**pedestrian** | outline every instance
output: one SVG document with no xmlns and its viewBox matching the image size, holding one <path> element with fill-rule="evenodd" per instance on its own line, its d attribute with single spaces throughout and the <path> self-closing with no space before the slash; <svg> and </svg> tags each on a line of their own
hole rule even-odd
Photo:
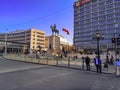
<svg viewBox="0 0 120 90">
<path fill-rule="evenodd" d="M 95 59 L 94 57 L 94 63 L 96 67 L 97 73 L 102 73 L 101 65 L 102 63 L 100 57 L 96 57 Z"/>
<path fill-rule="evenodd" d="M 114 65 L 115 63 L 116 75 L 117 76 L 119 76 L 120 74 L 120 59 L 118 58 L 116 59 Z"/>
<path fill-rule="evenodd" d="M 107 54 L 106 59 L 106 63 L 109 64 L 109 58 Z"/>
<path fill-rule="evenodd" d="M 85 59 L 82 55 L 82 69 L 84 69 L 84 59 Z"/>
<path fill-rule="evenodd" d="M 88 56 L 85 58 L 86 68 L 88 70 L 90 70 L 90 58 Z"/>
<path fill-rule="evenodd" d="M 113 65 L 114 59 L 113 61 L 113 56 L 111 54 L 110 63 L 111 64 Z"/>
</svg>

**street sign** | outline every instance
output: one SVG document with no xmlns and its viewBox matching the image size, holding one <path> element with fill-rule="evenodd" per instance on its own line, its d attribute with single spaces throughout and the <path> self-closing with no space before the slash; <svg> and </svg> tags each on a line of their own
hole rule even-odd
<svg viewBox="0 0 120 90">
<path fill-rule="evenodd" d="M 120 38 L 117 38 L 117 45 L 120 45 Z"/>
</svg>

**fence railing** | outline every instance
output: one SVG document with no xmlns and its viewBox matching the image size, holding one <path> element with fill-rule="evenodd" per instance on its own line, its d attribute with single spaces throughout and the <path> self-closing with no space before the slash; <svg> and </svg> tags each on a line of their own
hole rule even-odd
<svg viewBox="0 0 120 90">
<path fill-rule="evenodd" d="M 35 54 L 31 55 L 17 54 L 10 54 L 4 55 L 3 53 L 3 57 L 7 59 L 19 61 L 34 63 L 40 64 L 51 65 L 63 67 L 70 68 L 72 68 L 86 70 L 86 67 L 85 60 L 83 60 L 80 58 L 75 59 L 70 57 L 64 57 L 62 58 L 58 56 L 54 56 L 50 55 L 52 56 L 47 55 L 43 56 L 42 55 L 38 57 L 37 58 Z M 102 63 L 102 72 L 105 73 L 115 73 L 114 65 L 109 65 L 108 69 L 104 68 L 104 66 Z M 91 59 L 90 66 L 90 71 L 96 71 L 96 67 L 95 67 L 93 59 Z M 103 61 L 102 61 L 103 63 L 105 62 Z"/>
</svg>

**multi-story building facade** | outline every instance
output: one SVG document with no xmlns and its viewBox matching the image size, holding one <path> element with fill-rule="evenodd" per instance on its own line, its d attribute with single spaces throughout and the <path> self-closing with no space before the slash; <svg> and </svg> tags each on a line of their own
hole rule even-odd
<svg viewBox="0 0 120 90">
<path fill-rule="evenodd" d="M 39 47 L 40 45 L 42 50 L 43 49 L 44 51 L 45 45 L 45 32 L 43 32 L 43 31 L 32 28 L 31 29 L 25 30 L 17 30 L 14 32 L 7 33 L 3 34 L 0 34 L 0 40 L 11 42 L 18 43 L 22 44 L 21 43 L 25 44 L 29 46 L 29 48 L 28 48 L 30 53 L 31 53 L 39 49 L 38 45 Z M 9 47 L 9 45 L 6 46 Z"/>
<path fill-rule="evenodd" d="M 95 34 L 97 29 L 102 34 L 104 34 L 104 40 L 100 40 L 100 48 L 101 50 L 106 49 L 110 49 L 114 48 L 114 46 L 111 42 L 111 39 L 115 34 L 117 37 L 120 32 L 120 0 L 76 0 L 74 3 L 74 43 L 74 48 L 78 50 L 92 49 L 96 49 L 97 48 L 96 41 L 92 39 L 92 34 Z"/>
</svg>

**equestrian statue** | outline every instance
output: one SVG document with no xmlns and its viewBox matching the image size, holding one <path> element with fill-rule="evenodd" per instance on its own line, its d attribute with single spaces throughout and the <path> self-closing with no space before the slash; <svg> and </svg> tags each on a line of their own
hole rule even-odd
<svg viewBox="0 0 120 90">
<path fill-rule="evenodd" d="M 52 25 L 50 26 L 52 31 L 52 35 L 58 35 L 59 34 L 59 30 L 57 28 L 56 30 L 56 25 L 55 23 L 53 27 Z"/>
</svg>

